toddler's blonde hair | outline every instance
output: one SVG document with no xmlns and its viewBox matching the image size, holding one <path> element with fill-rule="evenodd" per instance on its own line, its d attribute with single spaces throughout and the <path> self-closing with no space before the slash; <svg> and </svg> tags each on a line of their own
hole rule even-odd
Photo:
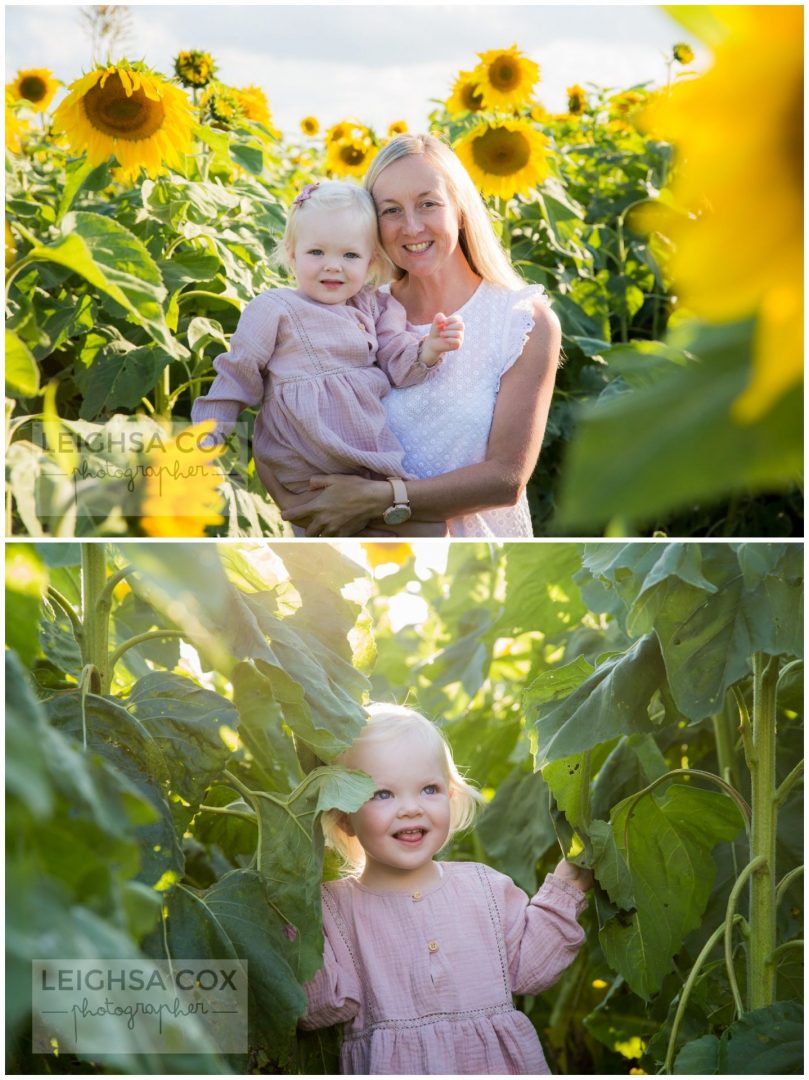
<svg viewBox="0 0 809 1080">
<path fill-rule="evenodd" d="M 422 740 L 424 745 L 436 751 L 445 768 L 450 800 L 450 825 L 447 842 L 458 832 L 472 824 L 479 804 L 484 801 L 480 792 L 462 777 L 455 764 L 450 746 L 436 726 L 419 712 L 404 706 L 371 702 L 366 708 L 368 721 L 350 748 L 336 758 L 335 763 L 352 767 L 352 753 L 358 746 L 393 741 L 404 734 L 411 734 Z M 365 853 L 358 839 L 348 834 L 342 826 L 346 816 L 342 811 L 328 810 L 321 815 L 321 824 L 327 845 L 338 852 L 342 858 L 346 874 L 358 874 L 365 865 Z"/>
<path fill-rule="evenodd" d="M 272 256 L 272 264 L 295 276 L 290 260 L 296 244 L 301 217 L 312 207 L 333 211 L 350 211 L 356 215 L 358 228 L 364 230 L 371 241 L 374 255 L 369 270 L 368 285 L 374 286 L 380 282 L 390 280 L 394 266 L 385 253 L 380 241 L 376 209 L 369 192 L 358 184 L 339 181 L 324 181 L 314 185 L 306 185 L 311 189 L 304 199 L 295 202 L 290 206 L 283 235 Z"/>
</svg>

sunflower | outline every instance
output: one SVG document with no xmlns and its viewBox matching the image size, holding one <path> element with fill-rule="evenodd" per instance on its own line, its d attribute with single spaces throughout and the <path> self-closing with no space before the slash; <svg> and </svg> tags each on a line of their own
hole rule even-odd
<svg viewBox="0 0 809 1080">
<path fill-rule="evenodd" d="M 301 120 L 300 125 L 301 131 L 306 135 L 310 137 L 316 136 L 320 130 L 320 124 L 316 117 L 312 116 L 306 116 Z"/>
<path fill-rule="evenodd" d="M 568 112 L 572 115 L 579 115 L 583 113 L 587 105 L 587 95 L 585 90 L 579 84 L 575 84 L 567 88 L 566 92 L 568 99 Z"/>
<path fill-rule="evenodd" d="M 181 432 L 165 446 L 148 456 L 144 468 L 144 493 L 140 508 L 142 529 L 147 535 L 159 537 L 202 537 L 208 525 L 220 525 L 224 519 L 221 514 L 224 500 L 218 490 L 223 478 L 221 470 L 212 463 L 225 450 L 223 445 L 205 449 L 199 447 L 203 436 L 211 432 L 215 426 L 214 421 L 205 421 Z"/>
<path fill-rule="evenodd" d="M 246 119 L 260 124 L 267 128 L 273 135 L 280 136 L 279 132 L 275 129 L 266 94 L 261 88 L 254 85 L 249 86 L 235 91 L 237 100 L 242 112 Z"/>
<path fill-rule="evenodd" d="M 339 141 L 352 140 L 360 140 L 368 138 L 373 138 L 369 128 L 358 121 L 349 117 L 340 121 L 327 130 L 325 134 L 325 138 L 327 143 Z"/>
<path fill-rule="evenodd" d="M 387 134 L 389 138 L 393 138 L 401 134 L 407 133 L 408 126 L 405 120 L 397 120 L 388 125 Z"/>
<path fill-rule="evenodd" d="M 533 96 L 534 87 L 540 76 L 540 70 L 537 64 L 521 54 L 516 45 L 508 49 L 494 50 L 478 54 L 481 62 L 472 74 L 475 80 L 475 92 L 481 96 L 485 108 L 490 109 L 502 108 L 511 111 L 529 104 Z"/>
<path fill-rule="evenodd" d="M 233 88 L 219 82 L 215 81 L 208 85 L 199 100 L 201 115 L 204 121 L 217 128 L 228 129 L 238 124 L 244 117 L 243 107 L 237 91 Z"/>
<path fill-rule="evenodd" d="M 5 102 L 5 146 L 11 153 L 18 154 L 22 151 L 22 139 L 28 132 L 28 124 L 19 117 L 18 110 L 14 108 L 12 96 L 6 89 Z"/>
<path fill-rule="evenodd" d="M 546 155 L 547 140 L 529 122 L 516 119 L 478 124 L 455 145 L 456 152 L 484 196 L 496 196 L 507 199 L 519 194 L 529 194 L 549 173 Z"/>
<path fill-rule="evenodd" d="M 183 92 L 143 66 L 123 63 L 99 67 L 71 84 L 68 95 L 56 109 L 53 119 L 54 130 L 65 134 L 71 148 L 78 153 L 86 153 L 89 162 L 97 166 L 112 156 L 117 157 L 122 177 L 134 181 L 142 167 L 153 178 L 164 166 L 181 167 L 183 156 L 192 148 L 192 117 L 189 101 Z"/>
<path fill-rule="evenodd" d="M 370 568 L 375 569 L 380 566 L 392 564 L 403 566 L 413 557 L 414 553 L 412 545 L 408 543 L 376 542 L 361 542 Z"/>
<path fill-rule="evenodd" d="M 673 60 L 683 65 L 691 63 L 694 59 L 694 53 L 692 48 L 686 43 L 678 43 L 673 46 L 672 53 Z"/>
<path fill-rule="evenodd" d="M 209 53 L 197 50 L 180 51 L 174 61 L 174 71 L 183 86 L 194 89 L 204 87 L 213 80 L 218 67 Z"/>
<path fill-rule="evenodd" d="M 734 416 L 743 423 L 755 420 L 802 378 L 803 198 L 803 103 L 802 8 L 785 6 L 733 6 L 712 9 L 726 29 L 726 37 L 714 48 L 715 64 L 704 76 L 676 85 L 668 95 L 661 95 L 644 116 L 644 126 L 654 135 L 675 142 L 680 166 L 673 183 L 674 197 L 689 213 L 671 217 L 664 231 L 675 243 L 670 270 L 683 306 L 708 321 L 724 322 L 756 315 L 753 380 L 734 406 Z"/>
<path fill-rule="evenodd" d="M 484 107 L 483 98 L 476 88 L 478 78 L 476 73 L 461 71 L 454 84 L 450 96 L 446 102 L 446 108 L 450 115 L 458 115 L 468 112 L 473 113 L 481 111 Z"/>
<path fill-rule="evenodd" d="M 358 177 L 363 176 L 376 149 L 376 145 L 371 137 L 367 134 L 339 140 L 332 140 L 327 146 L 326 165 L 328 170 L 337 175 Z"/>
<path fill-rule="evenodd" d="M 36 112 L 46 112 L 61 82 L 55 78 L 49 69 L 27 69 L 18 72 L 15 80 L 7 85 L 7 90 L 11 95 L 13 99 L 24 103 L 26 107 Z"/>
</svg>

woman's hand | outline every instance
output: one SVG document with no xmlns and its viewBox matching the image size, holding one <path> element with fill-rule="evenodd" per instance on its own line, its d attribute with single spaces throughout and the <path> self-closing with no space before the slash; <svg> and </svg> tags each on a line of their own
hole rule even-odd
<svg viewBox="0 0 809 1080">
<path fill-rule="evenodd" d="M 579 889 L 584 893 L 591 888 L 594 881 L 594 877 L 592 871 L 588 869 L 576 866 L 566 860 L 562 860 L 554 870 L 554 875 Z"/>
<path fill-rule="evenodd" d="M 361 477 L 346 475 L 314 476 L 310 480 L 310 489 L 317 493 L 301 507 L 284 509 L 283 519 L 295 522 L 306 520 L 306 536 L 352 536 L 360 532 L 373 519 L 380 516 L 391 504 L 391 485 L 386 481 L 367 480 Z"/>
</svg>

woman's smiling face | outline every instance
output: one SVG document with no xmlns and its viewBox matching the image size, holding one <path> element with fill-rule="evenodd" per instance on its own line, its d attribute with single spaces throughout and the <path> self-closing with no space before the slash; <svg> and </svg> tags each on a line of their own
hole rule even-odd
<svg viewBox="0 0 809 1080">
<path fill-rule="evenodd" d="M 459 228 L 459 215 L 443 174 L 422 155 L 410 155 L 394 162 L 382 171 L 371 192 L 377 207 L 381 240 L 386 252 L 395 264 L 407 273 L 416 276 L 427 276 L 441 269 L 458 248 Z"/>
</svg>

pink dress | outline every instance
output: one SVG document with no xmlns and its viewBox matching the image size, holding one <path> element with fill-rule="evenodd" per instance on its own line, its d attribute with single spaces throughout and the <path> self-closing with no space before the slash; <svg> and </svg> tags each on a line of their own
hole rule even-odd
<svg viewBox="0 0 809 1080">
<path fill-rule="evenodd" d="M 404 308 L 390 295 L 365 289 L 345 304 L 323 305 L 287 287 L 264 291 L 245 307 L 230 343 L 230 350 L 213 361 L 217 375 L 208 393 L 193 404 L 192 422 L 215 419 L 219 436 L 230 434 L 243 408 L 261 404 L 254 430 L 253 451 L 260 476 L 263 466 L 284 486 L 295 492 L 306 492 L 311 475 L 348 473 L 366 476 L 409 476 L 403 469 L 403 448 L 389 428 L 382 400 L 392 386 L 412 386 L 434 372 L 419 360 L 421 336 L 408 330 Z"/>
<path fill-rule="evenodd" d="M 418 893 L 373 892 L 351 877 L 327 883 L 322 888 L 325 947 L 323 968 L 306 987 L 309 1008 L 300 1026 L 315 1028 L 346 1022 L 341 1058 L 342 1074 L 549 1074 L 534 1025 L 512 1004 L 512 993 L 537 993 L 552 985 L 573 960 L 585 936 L 576 918 L 587 905 L 585 895 L 574 887 L 551 874 L 531 901 L 508 877 L 480 863 L 442 862 L 443 878 L 433 889 Z"/>
</svg>

